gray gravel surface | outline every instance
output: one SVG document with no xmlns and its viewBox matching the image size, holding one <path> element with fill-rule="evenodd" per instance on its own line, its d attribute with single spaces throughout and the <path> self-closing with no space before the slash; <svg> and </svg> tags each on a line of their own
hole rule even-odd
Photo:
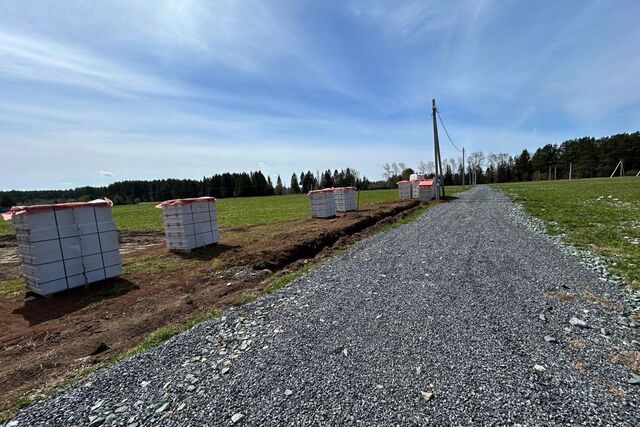
<svg viewBox="0 0 640 427">
<path fill-rule="evenodd" d="M 628 366 L 612 361 L 613 354 L 638 349 L 638 329 L 618 321 L 629 313 L 630 295 L 585 266 L 583 260 L 561 249 L 557 244 L 527 225 L 529 217 L 499 193 L 483 186 L 462 194 L 457 201 L 433 207 L 415 221 L 363 241 L 278 292 L 183 333 L 159 347 L 102 370 L 83 383 L 23 410 L 10 425 L 114 425 L 131 426 L 154 425 L 196 426 L 205 425 L 398 425 L 543 424 L 638 425 L 640 390 Z"/>
</svg>

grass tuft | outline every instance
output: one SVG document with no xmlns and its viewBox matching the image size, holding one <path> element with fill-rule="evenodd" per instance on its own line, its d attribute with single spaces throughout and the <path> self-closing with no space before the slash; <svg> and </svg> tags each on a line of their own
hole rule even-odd
<svg viewBox="0 0 640 427">
<path fill-rule="evenodd" d="M 0 282 L 0 296 L 6 296 L 25 291 L 26 289 L 26 282 L 22 279 L 15 279 L 7 281 Z"/>
</svg>

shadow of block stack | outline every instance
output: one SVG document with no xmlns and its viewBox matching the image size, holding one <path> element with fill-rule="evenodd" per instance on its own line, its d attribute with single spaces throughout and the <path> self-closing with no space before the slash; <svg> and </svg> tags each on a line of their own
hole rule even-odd
<svg viewBox="0 0 640 427">
<path fill-rule="evenodd" d="M 111 201 L 107 199 L 99 199 L 89 202 L 14 207 L 4 215 L 5 219 L 13 218 L 23 272 L 28 289 L 41 295 L 47 295 L 67 289 L 118 276 L 122 272 L 117 233 L 111 210 Z"/>
<path fill-rule="evenodd" d="M 178 251 L 187 251 L 219 242 L 219 229 L 217 221 L 216 200 L 213 196 L 196 198 L 174 199 L 160 203 L 155 207 L 162 209 L 167 249 Z"/>
<path fill-rule="evenodd" d="M 334 188 L 333 187 L 336 209 L 339 212 L 355 211 L 357 208 L 356 191 L 356 187 L 338 187 Z"/>
<path fill-rule="evenodd" d="M 321 190 L 314 190 L 309 192 L 308 195 L 310 202 L 310 208 L 312 217 L 317 218 L 328 218 L 336 216 L 336 203 L 333 189 L 325 189 Z"/>
</svg>

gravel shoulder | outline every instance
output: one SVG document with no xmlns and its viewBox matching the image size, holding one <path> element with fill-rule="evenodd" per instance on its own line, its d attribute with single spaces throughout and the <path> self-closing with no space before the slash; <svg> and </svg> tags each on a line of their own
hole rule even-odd
<svg viewBox="0 0 640 427">
<path fill-rule="evenodd" d="M 487 187 L 478 187 L 460 195 L 456 201 L 434 207 L 413 222 L 364 240 L 281 290 L 176 336 L 161 346 L 97 372 L 85 382 L 23 410 L 9 425 L 32 426 L 116 425 L 129 426 L 155 425 L 182 426 L 221 425 L 327 425 L 526 424 L 637 425 L 640 402 L 640 385 L 634 383 L 633 369 L 640 370 L 638 329 L 631 318 L 635 297 L 590 268 L 587 261 L 569 252 L 534 228 L 532 220 L 502 194 Z"/>
</svg>

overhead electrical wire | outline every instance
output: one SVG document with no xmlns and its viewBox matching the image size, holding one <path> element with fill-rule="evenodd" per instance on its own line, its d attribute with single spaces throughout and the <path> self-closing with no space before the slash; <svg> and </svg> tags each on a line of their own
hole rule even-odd
<svg viewBox="0 0 640 427">
<path fill-rule="evenodd" d="M 439 120 L 449 140 L 452 145 L 458 152 L 462 152 L 462 150 L 458 148 L 454 142 L 453 143 L 452 139 L 449 134 L 439 112 L 439 109 L 436 109 L 436 112 Z"/>
</svg>

